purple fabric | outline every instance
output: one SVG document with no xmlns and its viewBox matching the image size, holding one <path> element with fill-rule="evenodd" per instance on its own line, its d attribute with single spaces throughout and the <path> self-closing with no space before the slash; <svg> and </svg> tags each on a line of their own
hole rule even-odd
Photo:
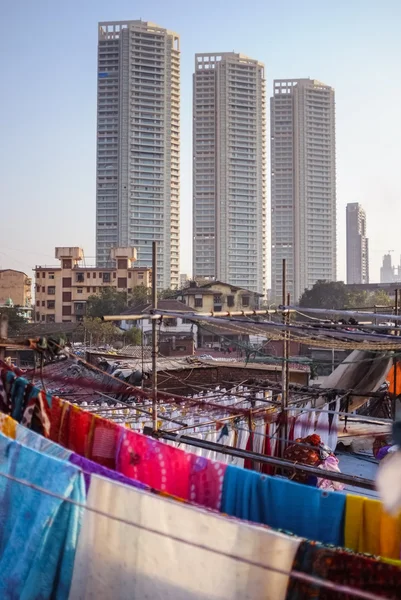
<svg viewBox="0 0 401 600">
<path fill-rule="evenodd" d="M 91 475 L 95 474 L 118 482 L 127 485 L 141 489 L 146 490 L 150 489 L 147 485 L 125 476 L 124 475 L 83 457 L 73 452 L 69 458 L 70 462 L 77 466 L 83 471 L 85 481 L 86 493 L 89 490 Z"/>
<path fill-rule="evenodd" d="M 388 454 L 389 450 L 392 447 L 389 445 L 381 448 L 380 449 L 377 454 L 376 457 L 376 459 L 380 461 L 381 460 Z"/>
</svg>

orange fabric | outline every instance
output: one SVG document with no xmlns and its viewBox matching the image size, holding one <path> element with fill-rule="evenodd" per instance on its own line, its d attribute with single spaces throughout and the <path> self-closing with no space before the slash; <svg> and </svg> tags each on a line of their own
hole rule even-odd
<svg viewBox="0 0 401 600">
<path fill-rule="evenodd" d="M 395 392 L 397 396 L 401 394 L 401 363 L 397 361 L 396 366 L 396 388 Z M 389 383 L 389 393 L 394 394 L 394 376 L 395 372 L 394 365 L 393 365 L 390 370 L 386 378 Z"/>
</svg>

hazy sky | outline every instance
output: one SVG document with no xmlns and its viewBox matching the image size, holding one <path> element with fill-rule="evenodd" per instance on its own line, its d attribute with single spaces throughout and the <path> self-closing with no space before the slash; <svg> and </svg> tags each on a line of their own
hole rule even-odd
<svg viewBox="0 0 401 600">
<path fill-rule="evenodd" d="M 366 208 L 370 249 L 371 281 L 378 281 L 382 255 L 392 249 L 397 265 L 401 251 L 401 76 L 401 2 L 397 0 L 338 0 L 334 2 L 309 0 L 204 0 L 195 2 L 182 0 L 0 0 L 1 35 L 0 52 L 3 59 L 1 74 L 1 168 L 0 187 L 2 215 L 0 241 L 0 266 L 28 270 L 36 264 L 55 264 L 54 249 L 56 245 L 83 246 L 87 256 L 94 256 L 95 226 L 95 158 L 97 21 L 143 18 L 175 31 L 181 35 L 182 138 L 181 203 L 181 273 L 191 269 L 191 195 L 192 75 L 195 52 L 240 51 L 266 64 L 268 97 L 271 93 L 273 79 L 311 77 L 333 86 L 336 91 L 337 140 L 337 183 L 338 279 L 345 278 L 345 207 L 348 202 L 359 202 Z"/>
</svg>

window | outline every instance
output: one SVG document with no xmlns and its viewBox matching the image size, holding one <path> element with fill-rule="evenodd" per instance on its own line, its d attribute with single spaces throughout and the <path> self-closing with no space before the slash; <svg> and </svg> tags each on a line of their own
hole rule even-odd
<svg viewBox="0 0 401 600">
<path fill-rule="evenodd" d="M 177 319 L 175 318 L 167 318 L 169 319 L 165 319 L 164 324 L 168 327 L 176 327 L 177 325 Z"/>
<path fill-rule="evenodd" d="M 62 316 L 70 316 L 72 313 L 71 306 L 67 305 L 62 307 Z"/>
<path fill-rule="evenodd" d="M 117 287 L 120 288 L 126 289 L 127 287 L 127 278 L 121 277 L 119 277 L 117 281 Z"/>
<path fill-rule="evenodd" d="M 113 272 L 113 279 L 115 279 L 117 275 L 116 276 L 116 272 Z"/>
<path fill-rule="evenodd" d="M 217 304 L 221 304 L 221 294 L 214 294 L 213 299 L 214 299 L 214 303 Z"/>
<path fill-rule="evenodd" d="M 86 288 L 87 293 L 90 293 L 91 288 L 89 287 Z"/>
<path fill-rule="evenodd" d="M 228 295 L 227 298 L 227 303 L 228 307 L 233 307 L 234 305 L 234 296 L 232 295 Z"/>
<path fill-rule="evenodd" d="M 70 288 L 72 285 L 72 278 L 70 277 L 63 277 L 62 280 L 62 287 L 65 288 Z"/>
<path fill-rule="evenodd" d="M 194 304 L 195 308 L 202 308 L 203 306 L 203 299 L 202 297 L 198 298 L 195 297 L 195 302 Z"/>
<path fill-rule="evenodd" d="M 76 273 L 76 282 L 81 283 L 85 282 L 84 281 L 84 273 Z"/>
<path fill-rule="evenodd" d="M 55 314 L 50 314 L 46 315 L 46 322 L 49 323 L 55 323 Z"/>
<path fill-rule="evenodd" d="M 45 301 L 42 301 L 42 307 L 45 307 L 46 303 Z"/>
<path fill-rule="evenodd" d="M 128 278 L 131 279 L 132 278 L 132 274 L 130 271 L 128 274 Z M 139 279 L 139 274 L 138 277 Z"/>
<path fill-rule="evenodd" d="M 50 309 L 55 309 L 55 301 L 53 300 L 48 300 L 47 303 L 47 308 Z"/>
<path fill-rule="evenodd" d="M 123 259 L 119 259 L 117 262 L 117 268 L 120 269 L 127 269 L 127 260 Z"/>
<path fill-rule="evenodd" d="M 55 286 L 48 286 L 47 291 L 48 294 L 51 295 L 55 295 Z"/>
<path fill-rule="evenodd" d="M 83 292 L 83 288 L 77 288 L 77 292 L 78 294 L 82 294 Z"/>
<path fill-rule="evenodd" d="M 46 273 L 44 272 L 42 272 L 42 278 L 45 278 L 46 277 Z"/>
<path fill-rule="evenodd" d="M 72 267 L 72 261 L 70 259 L 66 259 L 62 261 L 62 265 L 63 269 L 71 269 Z"/>
<path fill-rule="evenodd" d="M 71 302 L 72 298 L 72 293 L 70 292 L 63 292 L 62 295 L 62 301 L 65 302 Z"/>
<path fill-rule="evenodd" d="M 48 276 L 50 280 L 54 280 L 55 279 L 55 275 L 54 272 L 49 272 Z"/>
<path fill-rule="evenodd" d="M 45 320 L 45 315 L 41 315 L 41 321 L 44 322 Z"/>
<path fill-rule="evenodd" d="M 242 296 L 242 306 L 245 307 L 249 307 L 250 299 L 250 297 L 248 296 Z"/>
<path fill-rule="evenodd" d="M 87 278 L 90 278 L 90 272 L 87 272 L 86 276 L 87 274 Z"/>
<path fill-rule="evenodd" d="M 40 306 L 40 302 L 38 299 L 36 302 L 36 306 L 39 307 Z"/>
<path fill-rule="evenodd" d="M 36 319 L 34 320 L 39 321 L 40 319 L 40 313 L 38 312 L 36 312 Z"/>
<path fill-rule="evenodd" d="M 97 292 L 97 288 L 95 287 L 92 288 L 93 293 L 96 293 Z"/>
<path fill-rule="evenodd" d="M 110 283 L 111 281 L 111 274 L 108 272 L 104 273 L 103 274 L 103 282 L 106 283 Z"/>
<path fill-rule="evenodd" d="M 96 278 L 96 272 L 93 272 L 93 278 Z"/>
</svg>

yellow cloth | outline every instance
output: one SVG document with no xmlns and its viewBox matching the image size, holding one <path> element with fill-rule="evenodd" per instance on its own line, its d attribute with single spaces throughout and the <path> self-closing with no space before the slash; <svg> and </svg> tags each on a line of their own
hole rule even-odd
<svg viewBox="0 0 401 600">
<path fill-rule="evenodd" d="M 344 536 L 345 546 L 350 549 L 358 552 L 371 554 L 385 558 L 399 561 L 400 557 L 401 543 L 401 515 L 395 518 L 388 515 L 384 510 L 382 503 L 376 500 L 372 500 L 359 496 L 347 495 L 346 504 L 346 511 Z"/>
<path fill-rule="evenodd" d="M 17 422 L 9 416 L 2 413 L 0 413 L 0 430 L 3 434 L 12 439 L 15 439 L 16 437 Z"/>
</svg>

